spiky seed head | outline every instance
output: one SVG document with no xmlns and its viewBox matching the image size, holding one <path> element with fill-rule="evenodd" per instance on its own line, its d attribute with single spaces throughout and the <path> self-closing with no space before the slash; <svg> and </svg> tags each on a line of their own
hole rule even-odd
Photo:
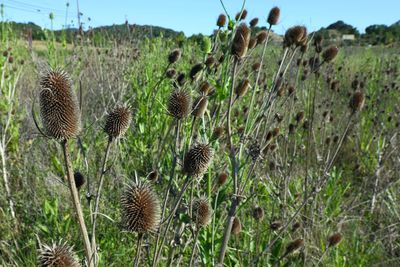
<svg viewBox="0 0 400 267">
<path fill-rule="evenodd" d="M 264 211 L 261 207 L 257 206 L 256 205 L 253 209 L 252 213 L 252 217 L 257 221 L 261 221 L 263 219 L 264 215 Z"/>
<path fill-rule="evenodd" d="M 169 65 L 170 64 L 172 64 L 178 61 L 181 57 L 181 51 L 178 49 L 174 49 L 168 56 Z"/>
<path fill-rule="evenodd" d="M 184 73 L 180 73 L 177 78 L 178 85 L 182 87 L 184 85 L 186 81 L 185 75 Z"/>
<path fill-rule="evenodd" d="M 196 177 L 200 177 L 205 172 L 206 172 L 213 157 L 214 152 L 212 148 L 207 144 L 202 144 L 200 143 L 193 146 L 186 154 L 184 158 L 183 171 L 188 175 Z"/>
<path fill-rule="evenodd" d="M 237 97 L 243 97 L 246 93 L 248 90 L 250 86 L 250 83 L 249 79 L 245 78 L 247 79 L 243 79 L 239 84 L 236 89 L 236 93 Z"/>
<path fill-rule="evenodd" d="M 221 28 L 225 26 L 226 22 L 226 16 L 224 14 L 220 14 L 217 20 L 217 23 L 216 23 L 219 28 Z"/>
<path fill-rule="evenodd" d="M 250 27 L 255 28 L 253 27 L 257 26 L 259 19 L 257 18 L 253 18 L 249 23 Z"/>
<path fill-rule="evenodd" d="M 237 58 L 238 59 L 245 57 L 248 49 L 251 34 L 250 30 L 245 23 L 243 23 L 238 26 L 233 41 L 231 50 L 231 54 Z"/>
<path fill-rule="evenodd" d="M 185 117 L 189 114 L 191 107 L 191 98 L 188 92 L 180 89 L 178 90 L 174 90 L 170 96 L 168 100 L 168 104 L 167 107 L 169 114 L 177 119 L 181 119 Z"/>
<path fill-rule="evenodd" d="M 199 89 L 200 93 L 205 96 L 206 94 L 207 96 L 211 88 L 211 85 L 206 81 L 204 81 L 200 84 Z"/>
<path fill-rule="evenodd" d="M 40 79 L 40 83 L 41 89 L 39 99 L 40 97 L 40 112 L 41 118 L 45 132 L 48 136 L 58 140 L 68 139 L 78 136 L 81 126 L 81 112 L 80 112 L 77 98 L 72 88 L 70 79 L 67 73 L 60 69 L 54 69 L 46 72 Z"/>
<path fill-rule="evenodd" d="M 158 178 L 159 178 L 159 174 L 157 170 L 154 170 L 150 172 L 147 176 L 147 178 L 149 181 L 154 183 L 157 182 Z"/>
<path fill-rule="evenodd" d="M 302 122 L 304 120 L 305 114 L 303 111 L 301 111 L 297 113 L 295 119 L 298 124 Z"/>
<path fill-rule="evenodd" d="M 245 9 L 242 11 L 237 13 L 235 17 L 235 19 L 236 21 L 245 20 L 247 16 L 247 10 Z"/>
<path fill-rule="evenodd" d="M 261 66 L 260 62 L 257 62 L 252 65 L 252 69 L 254 72 L 258 72 L 260 70 Z"/>
<path fill-rule="evenodd" d="M 274 7 L 270 10 L 267 21 L 272 27 L 272 25 L 276 25 L 278 23 L 280 15 L 280 8 L 278 7 Z"/>
<path fill-rule="evenodd" d="M 193 105 L 192 114 L 195 117 L 199 118 L 203 117 L 208 105 L 208 101 L 206 97 L 204 96 L 202 96 L 195 100 L 195 101 Z"/>
<path fill-rule="evenodd" d="M 210 69 L 211 68 L 215 65 L 216 61 L 215 57 L 211 56 L 208 56 L 205 62 L 206 67 Z"/>
<path fill-rule="evenodd" d="M 161 213 L 159 200 L 157 196 L 150 186 L 146 184 L 132 184 L 127 186 L 121 198 L 122 218 L 122 224 L 126 230 L 131 232 L 144 233 L 154 231 L 158 228 L 160 221 L 160 215 Z"/>
<path fill-rule="evenodd" d="M 289 254 L 294 252 L 304 246 L 304 240 L 302 239 L 297 239 L 291 242 L 287 245 L 285 254 Z"/>
<path fill-rule="evenodd" d="M 292 232 L 294 232 L 301 227 L 301 224 L 299 222 L 295 222 L 292 227 Z"/>
<path fill-rule="evenodd" d="M 331 46 L 324 50 L 322 54 L 322 58 L 324 62 L 331 62 L 337 55 L 339 50 L 338 50 L 337 46 Z"/>
<path fill-rule="evenodd" d="M 277 127 L 273 129 L 272 132 L 273 137 L 277 137 L 279 135 L 280 131 L 281 130 Z"/>
<path fill-rule="evenodd" d="M 318 46 L 322 47 L 323 38 L 322 36 L 318 34 L 319 35 L 315 35 L 314 38 L 314 46 Z"/>
<path fill-rule="evenodd" d="M 119 106 L 115 108 L 107 115 L 104 131 L 112 138 L 118 138 L 124 135 L 129 127 L 130 123 L 131 123 L 132 117 L 130 109 L 127 107 L 121 106 Z"/>
<path fill-rule="evenodd" d="M 210 221 L 212 213 L 212 209 L 207 199 L 203 197 L 204 198 L 199 198 L 194 200 L 192 204 L 193 220 L 193 221 L 198 227 L 202 227 L 208 225 Z"/>
<path fill-rule="evenodd" d="M 218 186 L 223 186 L 226 182 L 228 178 L 228 174 L 224 172 L 221 173 L 220 172 L 217 178 L 217 182 Z"/>
<path fill-rule="evenodd" d="M 219 126 L 215 128 L 213 132 L 212 137 L 211 139 L 214 140 L 220 139 L 224 134 L 224 128 L 220 126 Z"/>
<path fill-rule="evenodd" d="M 284 38 L 284 47 L 290 47 L 294 45 L 296 46 L 300 46 L 305 43 L 307 36 L 307 29 L 303 26 L 296 26 L 289 28 L 286 32 Z"/>
<path fill-rule="evenodd" d="M 355 91 L 351 99 L 350 100 L 349 106 L 353 113 L 355 113 L 359 111 L 363 108 L 365 101 L 365 97 L 363 92 L 361 91 Z"/>
<path fill-rule="evenodd" d="M 80 267 L 79 259 L 71 247 L 66 244 L 68 243 L 63 243 L 59 242 L 59 244 L 55 243 L 49 246 L 43 244 L 39 250 L 38 267 Z"/>
<path fill-rule="evenodd" d="M 232 223 L 231 233 L 234 235 L 238 235 L 241 231 L 242 228 L 241 225 L 240 219 L 238 217 L 234 217 L 233 224 Z"/>
<path fill-rule="evenodd" d="M 193 80 L 197 80 L 199 77 L 201 72 L 204 68 L 204 64 L 202 63 L 198 63 L 194 65 L 193 66 L 190 71 L 189 74 L 190 78 Z"/>
<path fill-rule="evenodd" d="M 277 220 L 270 223 L 270 229 L 275 230 L 279 230 L 282 226 L 282 221 Z"/>
<path fill-rule="evenodd" d="M 341 233 L 337 232 L 338 233 L 335 233 L 328 238 L 328 247 L 332 247 L 335 246 L 341 242 L 342 238 L 342 237 Z"/>
<path fill-rule="evenodd" d="M 263 44 L 266 40 L 268 35 L 267 31 L 263 30 L 259 32 L 258 32 L 256 36 L 257 41 L 257 45 Z"/>
<path fill-rule="evenodd" d="M 168 69 L 166 72 L 166 77 L 170 79 L 174 78 L 175 77 L 177 73 L 175 69 L 171 68 L 172 69 Z"/>
<path fill-rule="evenodd" d="M 256 47 L 257 43 L 257 38 L 255 37 L 253 38 L 251 38 L 248 45 L 248 50 L 250 50 Z"/>
<path fill-rule="evenodd" d="M 81 172 L 77 171 L 74 174 L 74 178 L 76 187 L 78 190 L 79 191 L 81 187 L 85 184 L 85 178 L 83 174 Z"/>
</svg>

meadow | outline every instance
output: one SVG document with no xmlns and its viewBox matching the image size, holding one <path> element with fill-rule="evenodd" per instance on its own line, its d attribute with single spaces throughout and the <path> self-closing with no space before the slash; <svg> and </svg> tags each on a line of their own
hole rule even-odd
<svg viewBox="0 0 400 267">
<path fill-rule="evenodd" d="M 272 8 L 265 21 L 247 17 L 244 8 L 235 16 L 217 15 L 214 34 L 199 41 L 163 37 L 119 39 L 77 31 L 73 41 L 57 40 L 51 31 L 45 31 L 46 41 L 32 43 L 14 33 L 4 22 L 1 26 L 0 85 L 0 266 L 336 266 L 400 266 L 399 136 L 400 119 L 399 112 L 399 46 L 341 46 L 308 31 L 305 26 L 289 25 L 282 42 L 271 40 L 272 31 L 279 22 L 280 8 Z"/>
</svg>

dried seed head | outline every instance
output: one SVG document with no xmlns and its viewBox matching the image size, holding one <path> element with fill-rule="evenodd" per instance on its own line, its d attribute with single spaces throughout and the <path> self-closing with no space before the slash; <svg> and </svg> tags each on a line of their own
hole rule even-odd
<svg viewBox="0 0 400 267">
<path fill-rule="evenodd" d="M 303 111 L 301 111 L 296 114 L 296 118 L 295 119 L 298 124 L 302 122 L 304 120 L 305 114 Z"/>
<path fill-rule="evenodd" d="M 123 136 L 126 132 L 131 122 L 132 118 L 132 116 L 129 108 L 121 106 L 118 106 L 107 115 L 104 131 L 110 136 L 108 137 L 117 138 Z"/>
<path fill-rule="evenodd" d="M 242 11 L 237 13 L 235 17 L 236 22 L 237 21 L 244 20 L 247 16 L 247 10 L 245 9 Z"/>
<path fill-rule="evenodd" d="M 44 245 L 39 249 L 39 253 L 38 266 L 41 267 L 80 267 L 79 259 L 75 253 L 70 246 L 65 243 L 60 243 L 58 244 L 54 244 L 50 246 Z"/>
<path fill-rule="evenodd" d="M 248 45 L 248 50 L 250 50 L 254 48 L 255 48 L 255 47 L 257 44 L 257 38 L 255 37 L 256 38 L 251 38 Z"/>
<path fill-rule="evenodd" d="M 192 147 L 186 154 L 184 158 L 183 171 L 188 175 L 196 177 L 200 177 L 205 172 L 206 172 L 211 161 L 214 153 L 212 148 L 207 144 L 197 144 Z"/>
<path fill-rule="evenodd" d="M 257 206 L 255 208 L 254 206 L 252 213 L 252 217 L 257 221 L 261 221 L 263 219 L 264 215 L 264 211 L 261 207 Z"/>
<path fill-rule="evenodd" d="M 297 239 L 291 242 L 287 245 L 285 254 L 287 255 L 294 252 L 304 246 L 304 240 L 302 239 Z"/>
<path fill-rule="evenodd" d="M 232 45 L 231 51 L 232 55 L 239 59 L 243 58 L 246 54 L 247 52 L 251 34 L 250 30 L 245 23 L 241 23 L 238 27 L 235 34 Z"/>
<path fill-rule="evenodd" d="M 201 94 L 205 96 L 206 94 L 207 96 L 211 88 L 211 85 L 206 81 L 204 81 L 200 84 L 199 89 Z"/>
<path fill-rule="evenodd" d="M 250 27 L 255 28 L 253 27 L 257 26 L 259 19 L 257 18 L 253 18 L 249 23 Z"/>
<path fill-rule="evenodd" d="M 273 137 L 277 137 L 279 135 L 280 131 L 281 130 L 277 127 L 273 129 L 272 132 Z"/>
<path fill-rule="evenodd" d="M 193 66 L 191 69 L 189 73 L 189 77 L 193 80 L 197 80 L 199 77 L 201 72 L 204 68 L 204 64 L 202 63 L 198 63 L 194 65 Z"/>
<path fill-rule="evenodd" d="M 179 49 L 175 49 L 169 54 L 168 58 L 169 64 L 172 64 L 178 61 L 181 57 L 181 51 Z"/>
<path fill-rule="evenodd" d="M 252 70 L 256 72 L 260 70 L 261 66 L 262 65 L 258 62 L 254 63 L 252 66 Z"/>
<path fill-rule="evenodd" d="M 208 56 L 205 62 L 205 64 L 207 68 L 211 68 L 215 65 L 216 61 L 216 60 L 213 56 L 209 56 L 209 58 Z"/>
<path fill-rule="evenodd" d="M 221 28 L 225 26 L 226 22 L 226 16 L 224 14 L 220 14 L 217 20 L 217 23 L 216 23 L 219 28 Z"/>
<path fill-rule="evenodd" d="M 167 107 L 169 114 L 177 119 L 181 119 L 185 117 L 189 114 L 191 106 L 191 98 L 189 94 L 186 91 L 182 90 L 174 90 L 170 96 L 168 100 L 168 104 Z"/>
<path fill-rule="evenodd" d="M 231 229 L 231 233 L 234 235 L 238 235 L 241 231 L 241 227 L 242 229 L 240 219 L 237 217 L 235 217 L 233 221 L 232 227 Z"/>
<path fill-rule="evenodd" d="M 322 54 L 323 61 L 326 62 L 330 62 L 337 56 L 338 52 L 338 48 L 335 46 L 331 46 L 325 50 Z"/>
<path fill-rule="evenodd" d="M 202 227 L 207 225 L 210 221 L 212 213 L 212 209 L 207 199 L 205 198 L 199 198 L 195 200 L 194 200 L 192 205 L 193 219 L 193 220 L 198 227 Z"/>
<path fill-rule="evenodd" d="M 180 73 L 177 78 L 178 85 L 182 87 L 185 83 L 186 82 L 185 75 L 184 73 Z"/>
<path fill-rule="evenodd" d="M 272 25 L 276 25 L 278 23 L 280 15 L 280 9 L 278 7 L 274 7 L 270 10 L 267 21 L 272 27 Z"/>
<path fill-rule="evenodd" d="M 147 176 L 147 178 L 149 181 L 154 183 L 157 182 L 158 178 L 159 178 L 159 174 L 157 170 L 154 170 L 150 172 Z"/>
<path fill-rule="evenodd" d="M 174 78 L 175 77 L 177 73 L 175 69 L 171 68 L 172 69 L 168 69 L 166 72 L 166 77 L 170 79 Z"/>
<path fill-rule="evenodd" d="M 264 43 L 266 40 L 268 35 L 267 31 L 263 30 L 259 32 L 258 32 L 256 36 L 257 41 L 257 45 Z"/>
<path fill-rule="evenodd" d="M 236 93 L 237 97 L 243 97 L 246 93 L 247 92 L 249 87 L 250 87 L 250 82 L 247 78 L 243 80 L 242 80 L 236 88 Z"/>
<path fill-rule="evenodd" d="M 278 221 L 274 221 L 270 224 L 270 228 L 273 230 L 279 230 L 282 226 L 283 225 L 282 221 L 276 220 Z"/>
<path fill-rule="evenodd" d="M 261 153 L 261 149 L 257 141 L 255 141 L 251 143 L 248 149 L 248 154 L 250 158 L 254 161 L 258 159 Z"/>
<path fill-rule="evenodd" d="M 342 238 L 342 237 L 341 233 L 338 232 L 332 235 L 328 238 L 328 247 L 332 247 L 335 246 L 341 242 Z"/>
<path fill-rule="evenodd" d="M 355 113 L 363 108 L 365 102 L 365 98 L 364 93 L 360 91 L 356 91 L 353 95 L 350 101 L 349 106 L 353 113 Z"/>
<path fill-rule="evenodd" d="M 217 182 L 218 186 L 223 186 L 226 182 L 228 178 L 228 174 L 224 172 L 223 172 L 219 174 L 217 178 Z"/>
<path fill-rule="evenodd" d="M 76 187 L 78 191 L 79 191 L 81 187 L 85 184 L 85 178 L 81 172 L 77 171 L 74 174 L 74 178 Z"/>
<path fill-rule="evenodd" d="M 77 98 L 72 88 L 70 79 L 67 73 L 60 69 L 46 71 L 48 72 L 40 78 L 40 84 L 41 88 L 40 97 L 40 114 L 45 131 L 47 135 L 58 140 L 68 139 L 75 137 L 79 134 L 81 122 L 81 116 Z"/>
<path fill-rule="evenodd" d="M 219 126 L 215 128 L 213 132 L 212 137 L 211 139 L 214 140 L 220 139 L 224 134 L 224 128 L 220 126 Z"/>
<path fill-rule="evenodd" d="M 293 224 L 292 228 L 292 232 L 294 232 L 301 227 L 301 224 L 298 222 L 297 222 Z"/>
<path fill-rule="evenodd" d="M 307 37 L 307 29 L 303 26 L 296 26 L 289 28 L 286 32 L 284 38 L 284 47 L 289 47 L 293 45 L 298 46 L 300 46 L 306 43 Z"/>
<path fill-rule="evenodd" d="M 150 186 L 145 184 L 132 184 L 127 186 L 121 198 L 122 218 L 122 223 L 125 229 L 131 232 L 144 233 L 154 231 L 158 228 L 160 221 L 160 214 L 161 212 L 159 200 L 158 198 Z"/>
<path fill-rule="evenodd" d="M 202 96 L 197 99 L 196 100 L 193 105 L 192 114 L 195 117 L 199 118 L 203 117 L 208 105 L 208 101 L 206 97 L 204 96 Z"/>
</svg>

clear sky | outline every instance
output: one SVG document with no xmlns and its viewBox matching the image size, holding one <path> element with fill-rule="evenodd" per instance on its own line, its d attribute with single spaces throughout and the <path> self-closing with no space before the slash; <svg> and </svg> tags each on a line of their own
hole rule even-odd
<svg viewBox="0 0 400 267">
<path fill-rule="evenodd" d="M 215 27 L 216 18 L 223 10 L 220 0 L 79 0 L 80 11 L 83 13 L 82 20 L 84 27 L 117 24 L 124 23 L 126 19 L 131 23 L 161 26 L 184 32 L 187 36 L 197 33 L 210 34 Z M 246 0 L 246 7 L 248 14 L 248 19 L 258 17 L 264 26 L 270 8 L 278 5 L 281 9 L 281 21 L 275 28 L 276 32 L 281 33 L 291 26 L 298 24 L 306 25 L 310 31 L 324 27 L 338 20 L 342 20 L 356 27 L 363 32 L 368 25 L 375 24 L 385 24 L 389 25 L 400 20 L 400 0 L 337 0 L 333 1 L 321 0 Z M 54 28 L 58 29 L 63 27 L 66 23 L 76 27 L 77 23 L 77 0 L 0 0 L 0 3 L 4 4 L 4 19 L 9 21 L 26 22 L 33 22 L 43 27 L 50 27 L 49 13 L 54 12 Z M 240 10 L 243 0 L 224 0 L 228 12 L 234 16 L 236 12 Z M 68 13 L 66 5 L 69 1 Z"/>
</svg>

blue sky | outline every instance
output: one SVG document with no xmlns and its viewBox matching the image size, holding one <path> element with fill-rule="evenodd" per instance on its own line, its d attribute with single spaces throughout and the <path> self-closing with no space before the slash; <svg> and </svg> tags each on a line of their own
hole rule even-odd
<svg viewBox="0 0 400 267">
<path fill-rule="evenodd" d="M 154 25 L 170 28 L 184 32 L 187 36 L 196 33 L 210 34 L 215 27 L 215 22 L 218 15 L 224 11 L 219 0 L 79 0 L 80 10 L 83 14 L 82 21 L 85 27 L 92 26 L 108 25 L 124 23 L 126 18 L 130 23 Z M 297 24 L 306 25 L 311 32 L 338 20 L 342 20 L 356 27 L 362 32 L 370 24 L 392 24 L 400 19 L 400 0 L 338 0 L 334 1 L 320 0 L 246 0 L 246 7 L 248 14 L 248 19 L 258 17 L 264 26 L 270 8 L 278 5 L 281 9 L 281 21 L 275 28 L 276 32 L 281 33 L 291 26 Z M 77 25 L 77 0 L 0 0 L 0 3 L 4 4 L 4 19 L 13 21 L 24 22 L 31 21 L 43 27 L 50 27 L 49 14 L 52 10 L 55 16 L 54 29 L 62 28 L 65 23 Z M 228 12 L 233 15 L 241 8 L 243 0 L 224 0 Z M 66 2 L 70 2 L 67 15 Z"/>
</svg>

